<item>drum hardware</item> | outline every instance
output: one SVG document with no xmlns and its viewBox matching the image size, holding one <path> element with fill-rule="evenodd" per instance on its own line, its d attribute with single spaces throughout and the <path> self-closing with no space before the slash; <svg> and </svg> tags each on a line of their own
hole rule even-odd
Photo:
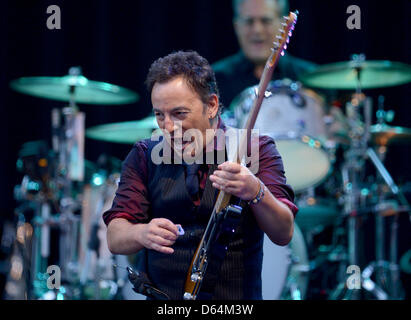
<svg viewBox="0 0 411 320">
<path fill-rule="evenodd" d="M 344 62 L 340 62 L 323 65 L 313 70 L 302 75 L 299 79 L 305 85 L 312 88 L 340 90 L 357 90 L 358 86 L 358 80 L 360 80 L 362 90 L 367 89 L 381 88 L 401 85 L 411 81 L 411 66 L 403 63 L 384 60 L 367 60 L 363 59 L 362 61 L 356 61 L 352 60 Z M 360 73 L 360 79 L 357 78 Z"/>
<path fill-rule="evenodd" d="M 132 144 L 139 140 L 143 139 L 150 138 L 153 132 L 158 129 L 158 125 L 155 116 L 150 116 L 141 120 L 135 121 L 129 121 L 117 123 L 113 123 L 100 125 L 90 128 L 86 129 L 86 137 L 97 140 L 109 142 L 116 143 Z"/>
<path fill-rule="evenodd" d="M 95 173 L 92 178 L 92 183 L 96 189 L 98 195 L 97 199 L 90 199 L 90 201 L 96 201 L 92 210 L 95 210 L 91 214 L 89 225 L 89 232 L 85 232 L 88 237 L 83 261 L 80 276 L 80 285 L 82 289 L 82 296 L 85 296 L 85 292 L 89 278 L 90 270 L 92 273 L 92 281 L 94 285 L 93 299 L 97 300 L 101 299 L 101 288 L 112 282 L 116 285 L 115 286 L 111 285 L 110 295 L 116 295 L 118 287 L 116 283 L 118 281 L 105 281 L 105 273 L 107 266 L 106 264 L 102 259 L 100 252 L 101 242 L 99 235 L 100 226 L 102 219 L 102 214 L 107 207 L 106 206 L 108 201 L 112 200 L 113 194 L 118 184 L 118 175 L 110 175 L 108 178 L 106 173 L 100 171 L 99 173 Z M 95 257 L 94 267 L 92 270 L 92 256 Z M 83 202 L 83 206 L 87 207 L 92 204 Z M 112 289 L 117 286 L 116 290 Z M 83 220 L 83 227 L 85 221 Z"/>
<path fill-rule="evenodd" d="M 23 195 L 23 201 L 33 201 L 39 209 L 35 213 L 34 226 L 32 262 L 23 266 L 29 269 L 31 264 L 33 275 L 44 275 L 46 265 L 49 255 L 49 222 L 53 221 L 53 226 L 57 226 L 60 232 L 58 265 L 61 269 L 62 283 L 65 283 L 63 298 L 68 297 L 74 298 L 79 296 L 78 282 L 79 276 L 79 268 L 78 243 L 80 236 L 80 222 L 81 218 L 77 213 L 81 207 L 81 191 L 76 196 L 75 184 L 84 182 L 84 135 L 85 114 L 79 111 L 77 103 L 115 105 L 134 102 L 138 99 L 138 95 L 132 91 L 118 86 L 102 82 L 92 81 L 81 75 L 81 67 L 71 67 L 67 76 L 61 77 L 26 77 L 14 80 L 10 84 L 11 88 L 21 93 L 38 97 L 68 102 L 68 105 L 60 109 L 55 107 L 51 112 L 53 158 L 44 157 L 38 161 L 38 167 L 48 167 L 47 184 L 42 180 L 23 181 L 22 186 L 16 189 L 16 200 Z M 34 292 L 30 289 L 44 284 L 44 279 L 40 277 L 38 284 L 32 276 L 27 287 L 28 299 L 43 298 L 44 291 Z M 32 173 L 28 168 L 23 166 L 24 171 Z"/>
<path fill-rule="evenodd" d="M 378 174 L 389 188 L 392 194 L 397 197 L 401 204 L 406 207 L 409 207 L 407 201 L 398 187 L 395 183 L 375 152 L 368 144 L 371 137 L 371 100 L 363 95 L 361 91 L 363 66 L 366 65 L 364 55 L 353 55 L 351 65 L 357 81 L 356 91 L 351 102 L 347 104 L 347 111 L 348 121 L 350 128 L 349 134 L 351 141 L 349 148 L 345 153 L 345 161 L 342 168 L 342 173 L 344 189 L 344 196 L 345 202 L 344 213 L 347 218 L 348 232 L 348 264 L 351 265 L 359 266 L 358 245 L 359 219 L 364 211 L 362 207 L 360 184 L 361 181 L 360 174 L 365 160 L 369 160 L 376 169 Z M 390 249 L 391 255 L 390 269 L 391 277 L 391 294 L 389 295 L 381 288 L 370 280 L 370 276 L 373 270 L 373 264 L 363 270 L 363 278 L 361 282 L 361 287 L 372 294 L 378 299 L 384 299 L 389 296 L 394 299 L 398 299 L 399 273 L 398 273 L 396 233 L 397 226 L 396 217 L 392 226 Z M 332 298 L 355 299 L 360 298 L 360 290 L 348 290 L 345 284 L 341 283 L 331 295 Z M 381 221 L 377 217 L 376 230 L 377 258 L 381 259 L 382 251 L 381 239 L 382 233 Z M 363 110 L 365 122 L 363 125 L 360 116 L 361 107 Z M 380 261 L 377 261 L 377 266 L 385 265 Z M 381 283 L 385 280 L 381 278 L 376 281 Z M 370 86 L 370 82 L 365 84 Z"/>
</svg>

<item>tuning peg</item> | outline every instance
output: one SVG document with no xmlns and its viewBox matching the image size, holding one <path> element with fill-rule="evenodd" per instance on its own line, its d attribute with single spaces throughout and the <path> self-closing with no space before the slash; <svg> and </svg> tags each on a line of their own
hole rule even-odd
<svg viewBox="0 0 411 320">
<path fill-rule="evenodd" d="M 289 37 L 287 37 L 286 42 L 287 43 L 289 43 Z"/>
<path fill-rule="evenodd" d="M 279 42 L 276 41 L 274 42 L 273 43 L 276 49 L 278 49 L 280 45 Z"/>
<path fill-rule="evenodd" d="M 283 27 L 287 27 L 287 24 L 283 22 L 281 22 L 281 24 Z"/>
<path fill-rule="evenodd" d="M 283 16 L 283 19 L 287 21 L 291 19 L 287 16 Z"/>
<path fill-rule="evenodd" d="M 281 53 L 281 56 L 284 56 L 285 54 L 284 49 Z"/>
<path fill-rule="evenodd" d="M 278 35 L 276 35 L 276 39 L 281 40 L 284 38 Z"/>
<path fill-rule="evenodd" d="M 285 51 L 287 48 L 287 44 L 285 44 L 283 48 Z"/>
<path fill-rule="evenodd" d="M 289 31 L 288 34 L 289 37 L 293 36 L 292 35 L 292 31 Z"/>
</svg>

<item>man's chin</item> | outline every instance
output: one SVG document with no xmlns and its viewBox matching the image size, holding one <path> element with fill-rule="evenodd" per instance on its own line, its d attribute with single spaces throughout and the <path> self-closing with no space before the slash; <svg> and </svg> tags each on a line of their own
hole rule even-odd
<svg viewBox="0 0 411 320">
<path fill-rule="evenodd" d="M 190 163 L 195 161 L 197 157 L 199 157 L 203 154 L 199 151 L 193 146 L 189 143 L 181 147 L 172 147 L 175 157 L 181 159 L 186 162 Z"/>
<path fill-rule="evenodd" d="M 259 50 L 255 49 L 255 50 L 250 51 L 246 56 L 252 63 L 256 65 L 261 64 L 265 64 L 269 56 L 269 53 L 268 55 L 264 54 L 261 54 L 261 50 Z"/>
</svg>

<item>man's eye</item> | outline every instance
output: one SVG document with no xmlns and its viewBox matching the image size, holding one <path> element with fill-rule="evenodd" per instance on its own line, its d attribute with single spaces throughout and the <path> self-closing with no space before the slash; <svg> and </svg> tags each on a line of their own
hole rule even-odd
<svg viewBox="0 0 411 320">
<path fill-rule="evenodd" d="M 261 21 L 264 25 L 271 25 L 273 23 L 273 19 L 271 18 L 262 18 Z"/>
<path fill-rule="evenodd" d="M 254 19 L 250 18 L 246 18 L 248 19 L 244 19 L 243 21 L 245 25 L 250 26 L 254 24 Z"/>
</svg>

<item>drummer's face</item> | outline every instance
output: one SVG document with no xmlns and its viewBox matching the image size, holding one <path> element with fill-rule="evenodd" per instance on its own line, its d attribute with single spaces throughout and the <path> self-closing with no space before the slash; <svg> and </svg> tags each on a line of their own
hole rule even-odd
<svg viewBox="0 0 411 320">
<path fill-rule="evenodd" d="M 264 64 L 270 55 L 276 33 L 280 26 L 279 12 L 276 0 L 245 0 L 238 6 L 238 15 L 234 20 L 234 28 L 236 32 L 239 43 L 246 57 L 255 64 Z"/>
<path fill-rule="evenodd" d="M 151 93 L 151 98 L 154 112 L 159 127 L 163 132 L 167 131 L 170 135 L 168 140 L 168 134 L 164 135 L 172 147 L 179 153 L 185 149 L 190 142 L 182 139 L 185 132 L 189 129 L 196 129 L 189 132 L 197 132 L 203 139 L 194 138 L 191 140 L 196 142 L 196 147 L 204 147 L 208 141 L 206 141 L 206 129 L 215 128 L 216 125 L 209 120 L 216 116 L 218 109 L 218 97 L 212 94 L 207 105 L 205 105 L 196 91 L 189 86 L 183 77 L 178 76 L 165 83 L 155 83 Z M 182 140 L 182 145 L 178 142 Z"/>
</svg>

